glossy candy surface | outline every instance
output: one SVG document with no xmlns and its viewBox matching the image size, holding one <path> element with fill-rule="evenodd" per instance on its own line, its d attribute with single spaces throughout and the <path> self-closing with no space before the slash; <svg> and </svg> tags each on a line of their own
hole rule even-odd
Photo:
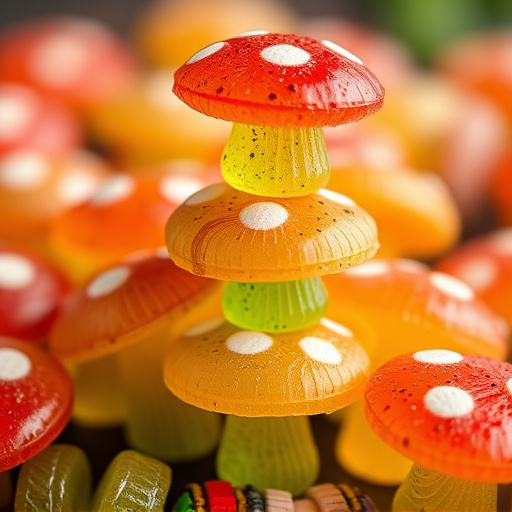
<svg viewBox="0 0 512 512">
<path fill-rule="evenodd" d="M 256 331 L 244 331 L 219 318 L 192 328 L 169 348 L 164 367 L 164 379 L 169 389 L 181 399 L 195 406 L 214 411 L 251 417 L 260 416 L 279 416 L 317 414 L 341 408 L 357 399 L 365 380 L 365 374 L 368 363 L 367 357 L 348 329 L 340 325 L 325 319 L 315 326 L 299 331 L 271 335 Z"/>
<path fill-rule="evenodd" d="M 207 115 L 239 123 L 266 126 L 328 126 L 357 121 L 377 111 L 382 105 L 384 91 L 374 75 L 353 55 L 330 41 L 320 42 L 310 38 L 291 34 L 285 35 L 257 31 L 212 44 L 196 53 L 176 72 L 174 91 L 178 97 L 195 109 Z"/>
<path fill-rule="evenodd" d="M 167 245 L 172 259 L 178 265 L 192 273 L 223 280 L 247 282 L 251 281 L 268 282 L 307 278 L 340 271 L 363 262 L 374 254 L 378 247 L 376 227 L 372 218 L 347 197 L 322 189 L 318 193 L 303 197 L 283 199 L 259 197 L 235 190 L 223 182 L 204 189 L 191 196 L 172 215 L 167 225 L 166 234 Z"/>
<path fill-rule="evenodd" d="M 7 338 L 0 338 L 0 472 L 12 468 L 31 458 L 52 442 L 62 431 L 70 419 L 73 399 L 72 380 L 58 361 L 45 352 L 25 342 Z"/>
</svg>

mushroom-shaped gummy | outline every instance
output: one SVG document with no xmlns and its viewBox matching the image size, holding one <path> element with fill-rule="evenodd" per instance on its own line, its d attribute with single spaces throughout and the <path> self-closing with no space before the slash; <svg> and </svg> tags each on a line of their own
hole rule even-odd
<svg viewBox="0 0 512 512">
<path fill-rule="evenodd" d="M 73 402 L 73 390 L 71 378 L 66 371 L 55 358 L 38 348 L 25 342 L 9 338 L 0 338 L 0 472 L 8 470 L 26 461 L 41 451 L 57 438 L 70 419 Z"/>
<path fill-rule="evenodd" d="M 454 351 L 438 349 L 417 352 L 392 359 L 370 376 L 365 393 L 365 411 L 369 424 L 384 441 L 415 463 L 409 476 L 395 494 L 393 511 L 443 511 L 458 512 L 495 511 L 497 503 L 497 483 L 508 483 L 512 481 L 512 446 L 510 436 L 510 424 L 512 417 L 512 364 L 480 356 L 464 356 Z"/>
<path fill-rule="evenodd" d="M 422 350 L 439 348 L 503 359 L 507 356 L 507 339 L 508 331 L 501 318 L 482 302 L 466 284 L 446 274 L 432 271 L 426 266 L 416 261 L 399 259 L 386 261 L 376 259 L 337 275 L 328 276 L 325 280 L 330 296 L 328 315 L 350 328 L 364 344 L 374 368 L 395 357 L 413 350 Z M 369 429 L 363 413 L 362 402 L 346 411 L 336 442 L 336 457 L 342 467 L 358 477 L 378 484 L 395 485 L 402 482 L 410 468 L 410 462 L 393 451 Z"/>
<path fill-rule="evenodd" d="M 129 444 L 135 448 L 163 459 L 177 461 L 203 456 L 215 447 L 220 433 L 220 418 L 216 415 L 192 407 L 175 398 L 165 387 L 162 378 L 162 358 L 170 342 L 193 323 L 218 312 L 214 305 L 221 300 L 216 293 L 218 286 L 216 282 L 190 274 L 177 267 L 164 252 L 152 252 L 128 259 L 93 276 L 85 285 L 74 292 L 66 303 L 55 323 L 50 336 L 50 349 L 63 360 L 76 363 L 97 360 L 104 356 L 116 353 L 115 360 L 121 372 L 128 403 L 128 416 L 125 431 Z"/>
</svg>

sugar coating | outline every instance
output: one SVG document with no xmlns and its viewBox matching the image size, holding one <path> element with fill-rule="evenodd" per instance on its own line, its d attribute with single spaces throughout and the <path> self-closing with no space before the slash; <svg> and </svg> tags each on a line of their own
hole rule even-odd
<svg viewBox="0 0 512 512">
<path fill-rule="evenodd" d="M 29 71 L 33 77 L 45 84 L 56 87 L 63 87 L 71 85 L 77 82 L 83 75 L 84 70 L 89 61 L 90 49 L 85 42 L 76 38 L 70 33 L 56 34 L 43 41 L 35 49 L 28 64 Z"/>
<path fill-rule="evenodd" d="M 350 52 L 342 47 L 328 40 L 322 40 L 321 43 L 329 49 L 353 61 L 362 65 L 363 63 L 360 59 Z"/>
<path fill-rule="evenodd" d="M 36 271 L 34 266 L 31 261 L 24 257 L 13 253 L 6 253 L 4 254 L 0 254 L 0 288 L 7 289 L 16 290 L 24 288 L 32 284 L 36 277 Z"/>
<path fill-rule="evenodd" d="M 185 64 L 192 64 L 218 52 L 225 44 L 225 42 L 216 42 L 200 50 L 191 57 Z"/>
<path fill-rule="evenodd" d="M 21 91 L 14 94 L 4 93 L 0 96 L 0 141 L 7 142 L 14 140 L 22 135 L 33 119 L 35 114 L 35 101 L 29 93 L 23 94 Z"/>
<path fill-rule="evenodd" d="M 337 322 L 331 320 L 327 318 L 321 318 L 320 322 L 323 326 L 345 337 L 353 338 L 353 334 L 351 330 Z"/>
<path fill-rule="evenodd" d="M 270 348 L 274 344 L 272 339 L 269 335 L 256 331 L 240 331 L 226 338 L 226 345 L 229 350 L 240 354 L 251 355 L 263 352 Z"/>
<path fill-rule="evenodd" d="M 29 150 L 21 150 L 9 154 L 0 162 L 0 183 L 7 188 L 23 191 L 33 189 L 41 185 L 48 177 L 50 171 L 47 159 L 40 152 Z"/>
<path fill-rule="evenodd" d="M 419 351 L 413 354 L 413 358 L 417 361 L 427 364 L 452 364 L 457 363 L 463 360 L 463 356 L 460 354 L 454 351 L 442 349 L 436 349 L 430 350 Z"/>
<path fill-rule="evenodd" d="M 104 296 L 119 288 L 127 281 L 131 274 L 131 269 L 126 266 L 118 266 L 101 273 L 92 280 L 87 287 L 86 294 L 89 298 L 94 299 Z"/>
<path fill-rule="evenodd" d="M 455 418 L 464 416 L 472 412 L 475 406 L 473 399 L 465 390 L 451 386 L 440 386 L 431 389 L 424 395 L 424 404 L 428 411 L 437 416 L 444 418 Z"/>
<path fill-rule="evenodd" d="M 316 193 L 341 205 L 352 207 L 356 205 L 356 204 L 353 200 L 346 196 L 328 189 L 322 188 Z"/>
<path fill-rule="evenodd" d="M 30 359 L 22 352 L 18 350 L 10 348 L 0 348 L 0 381 L 11 381 L 23 378 L 29 375 L 32 367 Z"/>
<path fill-rule="evenodd" d="M 273 202 L 258 202 L 245 207 L 240 213 L 239 217 L 242 224 L 251 229 L 258 230 L 271 230 L 285 223 L 289 215 L 287 210 L 282 206 Z"/>
<path fill-rule="evenodd" d="M 159 188 L 160 193 L 167 201 L 174 203 L 182 203 L 190 196 L 203 188 L 204 184 L 201 180 L 190 176 L 167 176 L 160 181 Z"/>
<path fill-rule="evenodd" d="M 101 185 L 90 199 L 90 205 L 95 206 L 105 206 L 113 204 L 122 200 L 131 195 L 131 194 L 135 188 L 135 182 L 130 176 L 116 176 Z"/>
<path fill-rule="evenodd" d="M 225 321 L 225 317 L 216 317 L 206 321 L 186 331 L 183 335 L 188 337 L 205 334 L 213 331 L 222 325 Z"/>
<path fill-rule="evenodd" d="M 301 339 L 299 343 L 300 348 L 311 358 L 325 364 L 337 364 L 341 363 L 342 359 L 341 355 L 337 349 L 329 342 L 314 336 L 308 336 Z"/>
<path fill-rule="evenodd" d="M 280 44 L 276 45 L 270 46 L 261 51 L 260 54 L 263 59 L 270 63 L 282 66 L 295 66 L 302 65 L 308 62 L 311 57 L 309 53 L 295 46 L 287 44 Z"/>
<path fill-rule="evenodd" d="M 204 188 L 195 193 L 191 196 L 185 201 L 185 205 L 191 206 L 207 202 L 212 200 L 220 196 L 226 192 L 229 186 L 225 183 L 218 183 Z"/>
<path fill-rule="evenodd" d="M 69 206 L 75 205 L 88 199 L 93 193 L 97 185 L 96 181 L 92 176 L 87 174 L 84 172 L 70 172 L 60 178 L 57 184 L 57 191 L 62 201 Z"/>
<path fill-rule="evenodd" d="M 471 301 L 474 297 L 474 291 L 467 285 L 458 279 L 443 273 L 437 272 L 432 272 L 430 276 L 430 282 L 436 289 L 447 295 L 463 301 Z"/>
<path fill-rule="evenodd" d="M 498 274 L 498 269 L 495 263 L 488 258 L 482 256 L 478 258 L 474 258 L 462 264 L 457 270 L 457 274 L 460 279 L 470 285 L 473 290 L 482 291 L 486 289 L 496 281 Z"/>
<path fill-rule="evenodd" d="M 356 266 L 345 271 L 348 277 L 360 277 L 365 278 L 378 277 L 386 274 L 390 272 L 391 268 L 388 262 L 383 260 L 372 260 Z"/>
</svg>

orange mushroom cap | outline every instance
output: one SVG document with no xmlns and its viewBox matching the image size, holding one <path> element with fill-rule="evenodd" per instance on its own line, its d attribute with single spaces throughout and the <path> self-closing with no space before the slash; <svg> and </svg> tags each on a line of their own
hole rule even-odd
<svg viewBox="0 0 512 512">
<path fill-rule="evenodd" d="M 236 190 L 225 183 L 219 183 L 206 188 L 189 197 L 172 215 L 167 225 L 166 234 L 167 245 L 172 259 L 180 266 L 193 273 L 222 280 L 268 282 L 299 279 L 341 271 L 348 267 L 358 264 L 373 256 L 378 246 L 376 229 L 373 219 L 347 197 L 323 189 L 307 196 L 290 198 L 269 198 L 257 196 Z"/>
<path fill-rule="evenodd" d="M 314 326 L 304 330 L 287 333 L 266 333 L 243 330 L 217 317 L 190 330 L 170 347 L 164 363 L 164 377 L 167 387 L 182 400 L 195 406 L 212 411 L 250 417 L 266 417 L 316 414 L 334 411 L 348 405 L 358 399 L 364 385 L 368 360 L 364 351 L 345 327 L 325 319 Z"/>
<path fill-rule="evenodd" d="M 365 393 L 365 413 L 372 428 L 382 439 L 402 454 L 421 466 L 462 479 L 485 482 L 507 483 L 512 481 L 512 440 L 510 433 L 512 418 L 512 364 L 478 356 L 465 356 L 449 350 L 427 350 L 398 357 L 386 363 L 370 376 Z"/>
<path fill-rule="evenodd" d="M 74 292 L 64 305 L 51 331 L 49 345 L 51 351 L 64 360 L 71 362 L 80 362 L 94 359 L 119 350 L 128 345 L 142 340 L 163 327 L 182 320 L 185 313 L 198 302 L 216 289 L 218 285 L 214 281 L 192 275 L 177 267 L 161 250 L 145 257 L 128 259 L 97 274 L 89 280 L 87 284 Z"/>
</svg>

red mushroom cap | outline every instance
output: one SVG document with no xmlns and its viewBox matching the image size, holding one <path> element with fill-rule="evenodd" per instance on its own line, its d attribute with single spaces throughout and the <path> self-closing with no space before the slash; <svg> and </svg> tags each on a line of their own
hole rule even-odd
<svg viewBox="0 0 512 512">
<path fill-rule="evenodd" d="M 480 356 L 464 356 L 451 350 L 425 350 L 393 359 L 382 366 L 369 378 L 365 394 L 365 412 L 370 425 L 379 436 L 398 451 L 421 466 L 460 478 L 476 481 L 501 483 L 512 482 L 512 369 L 511 364 Z"/>
<path fill-rule="evenodd" d="M 176 95 L 191 107 L 207 115 L 235 122 L 254 125 L 284 127 L 315 126 L 332 126 L 359 120 L 377 111 L 383 104 L 384 90 L 374 75 L 354 56 L 334 43 L 291 34 L 272 34 L 264 31 L 246 33 L 228 40 L 214 43 L 194 54 L 175 74 L 175 84 L 173 89 Z"/>
<path fill-rule="evenodd" d="M 73 404 L 73 391 L 71 378 L 59 362 L 47 353 L 28 343 L 8 338 L 0 338 L 0 472 L 5 471 L 22 463 L 38 453 L 52 442 L 63 430 L 70 418 Z"/>
</svg>

